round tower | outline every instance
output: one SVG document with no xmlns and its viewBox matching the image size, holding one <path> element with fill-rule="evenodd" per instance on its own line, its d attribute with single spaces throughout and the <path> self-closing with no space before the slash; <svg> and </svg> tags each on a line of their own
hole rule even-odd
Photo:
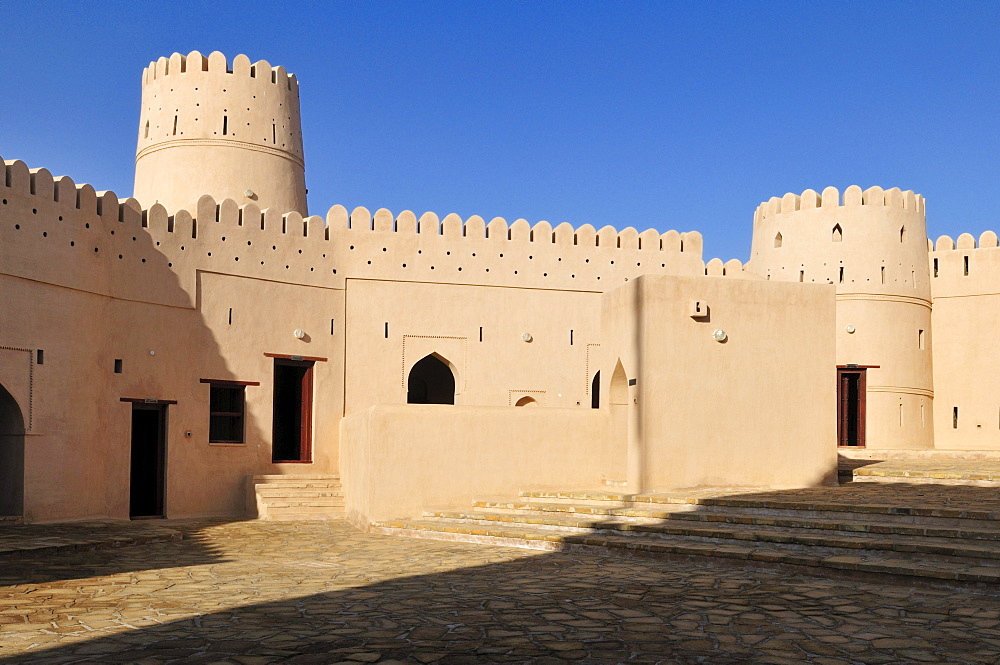
<svg viewBox="0 0 1000 665">
<path fill-rule="evenodd" d="M 836 188 L 785 195 L 761 204 L 755 213 L 751 257 L 746 269 L 768 279 L 836 285 L 837 329 L 838 438 L 841 444 L 874 448 L 933 448 L 932 399 L 931 308 L 924 199 L 910 191 L 873 187 L 864 191 L 854 185 L 845 190 L 842 201 Z"/>
<path fill-rule="evenodd" d="M 146 207 L 158 202 L 172 212 L 179 209 L 194 210 L 199 197 L 207 193 L 219 201 L 229 197 L 241 205 L 252 201 L 262 208 L 307 213 L 297 77 L 262 60 L 254 64 L 244 55 L 235 56 L 230 67 L 224 55 L 215 51 L 207 57 L 196 51 L 184 56 L 177 53 L 150 64 L 143 72 L 142 103 L 136 160 L 134 196 Z"/>
</svg>

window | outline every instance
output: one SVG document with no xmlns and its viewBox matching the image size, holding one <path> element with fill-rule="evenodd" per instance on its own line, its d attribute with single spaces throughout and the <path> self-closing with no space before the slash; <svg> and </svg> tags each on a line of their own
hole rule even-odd
<svg viewBox="0 0 1000 665">
<path fill-rule="evenodd" d="M 210 389 L 210 414 L 209 443 L 244 443 L 245 386 L 220 383 L 212 383 Z"/>
<path fill-rule="evenodd" d="M 253 382 L 226 380 L 201 379 L 200 382 L 210 384 L 209 403 L 209 443 L 230 444 L 245 444 L 245 387 L 250 386 L 259 386 L 260 382 Z"/>
</svg>

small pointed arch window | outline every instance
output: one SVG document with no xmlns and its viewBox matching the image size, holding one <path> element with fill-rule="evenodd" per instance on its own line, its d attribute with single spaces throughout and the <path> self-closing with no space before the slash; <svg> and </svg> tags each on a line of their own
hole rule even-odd
<svg viewBox="0 0 1000 665">
<path fill-rule="evenodd" d="M 433 353 L 426 356 L 413 365 L 409 373 L 407 383 L 407 404 L 455 404 L 455 377 L 450 366 L 438 355 Z"/>
<path fill-rule="evenodd" d="M 516 401 L 515 406 L 518 407 L 533 406 L 537 406 L 537 400 L 530 396 L 524 396 Z"/>
<path fill-rule="evenodd" d="M 594 374 L 591 386 L 591 408 L 596 409 L 600 408 L 600 370 Z"/>
<path fill-rule="evenodd" d="M 145 124 L 144 131 L 144 138 L 148 138 L 149 134 L 150 124 L 148 120 Z"/>
<path fill-rule="evenodd" d="M 832 242 L 842 242 L 843 238 L 843 234 L 841 226 L 837 224 L 833 227 L 832 234 Z"/>
<path fill-rule="evenodd" d="M 902 226 L 899 233 L 900 243 L 905 242 L 906 238 L 906 230 L 905 226 Z"/>
<path fill-rule="evenodd" d="M 775 236 L 774 241 L 774 248 L 778 248 L 782 247 L 782 235 L 779 231 Z"/>
</svg>

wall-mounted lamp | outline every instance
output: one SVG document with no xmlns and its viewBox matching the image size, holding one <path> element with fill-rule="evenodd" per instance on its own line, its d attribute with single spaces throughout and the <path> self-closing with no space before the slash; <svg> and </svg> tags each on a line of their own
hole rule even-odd
<svg viewBox="0 0 1000 665">
<path fill-rule="evenodd" d="M 728 337 L 727 333 L 721 329 L 716 329 L 712 334 L 712 338 L 716 341 L 721 343 L 726 341 Z"/>
<path fill-rule="evenodd" d="M 528 342 L 530 343 L 533 339 L 532 335 L 531 334 L 526 332 L 526 333 L 522 334 L 521 338 L 524 342 Z"/>
<path fill-rule="evenodd" d="M 244 193 L 247 198 L 253 198 L 255 193 L 252 189 L 246 189 Z"/>
<path fill-rule="evenodd" d="M 855 333 L 856 329 L 854 325 L 849 325 L 845 326 L 845 330 L 848 334 L 852 334 Z"/>
<path fill-rule="evenodd" d="M 148 352 L 150 356 L 155 356 L 155 350 L 149 350 L 149 352 Z"/>
<path fill-rule="evenodd" d="M 293 332 L 293 336 L 297 339 L 302 339 L 306 336 L 304 330 L 300 329 L 295 329 Z"/>
</svg>

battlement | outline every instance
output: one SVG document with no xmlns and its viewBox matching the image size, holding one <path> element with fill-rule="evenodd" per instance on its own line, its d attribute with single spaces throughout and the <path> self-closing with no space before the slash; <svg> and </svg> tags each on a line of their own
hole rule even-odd
<svg viewBox="0 0 1000 665">
<path fill-rule="evenodd" d="M 780 215 L 807 209 L 863 206 L 876 207 L 891 207 L 899 209 L 916 211 L 921 214 L 925 214 L 925 199 L 911 190 L 903 191 L 898 188 L 885 189 L 876 186 L 863 190 L 858 186 L 852 185 L 845 190 L 842 197 L 836 187 L 826 187 L 821 194 L 809 188 L 800 194 L 787 193 L 782 197 L 773 197 L 757 207 L 754 216 L 754 223 Z"/>
<path fill-rule="evenodd" d="M 990 249 L 998 247 L 998 237 L 996 233 L 988 229 L 982 233 L 977 240 L 974 236 L 968 233 L 963 233 L 955 241 L 948 235 L 939 236 L 936 241 L 928 240 L 928 251 L 944 251 L 959 250 L 982 249 Z"/>
<path fill-rule="evenodd" d="M 235 56 L 230 64 L 224 54 L 215 50 L 206 57 L 198 51 L 193 51 L 186 55 L 174 52 L 169 58 L 163 57 L 151 62 L 143 71 L 143 86 L 165 77 L 178 76 L 195 72 L 206 72 L 265 81 L 269 79 L 272 84 L 280 84 L 290 91 L 298 92 L 298 82 L 295 75 L 289 73 L 281 66 L 272 67 L 267 61 L 261 60 L 251 64 L 250 59 L 242 54 Z"/>
</svg>

